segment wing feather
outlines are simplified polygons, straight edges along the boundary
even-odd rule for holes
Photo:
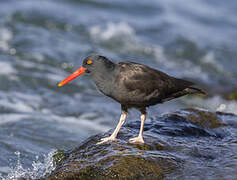
[[[192,83],[188,81],[183,80],[174,78],[162,72],[141,64],[136,63],[132,62],[119,62],[120,70],[120,74],[119,79],[121,83],[125,89],[127,96],[127,100],[132,103],[139,103],[144,104],[148,103],[154,104],[162,101],[162,99],[167,98],[172,94],[182,90],[192,85]]]

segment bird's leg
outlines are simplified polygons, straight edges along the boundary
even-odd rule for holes
[[[104,138],[102,138],[100,142],[96,143],[98,144],[102,144],[109,141],[115,141],[118,133],[121,127],[124,123],[126,119],[127,115],[127,111],[122,110],[122,111],[119,123],[118,123],[116,128],[112,134],[111,135],[111,136]]]
[[[143,144],[144,143],[143,136],[144,123],[146,118],[146,112],[142,112],[141,118],[141,122],[139,134],[137,137],[129,139],[129,142],[132,143],[136,143]]]

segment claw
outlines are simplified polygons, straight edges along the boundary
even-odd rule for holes
[[[116,138],[110,136],[110,137],[103,138],[100,140],[101,141],[97,143],[97,145],[102,144],[106,142],[109,142],[116,141]]]
[[[141,144],[145,144],[144,143],[143,137],[138,137],[140,136],[133,138],[129,139],[129,143]]]

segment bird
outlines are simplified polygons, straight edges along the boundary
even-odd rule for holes
[[[96,86],[99,91],[121,104],[121,114],[120,119],[113,133],[108,137],[103,138],[96,144],[102,144],[108,142],[116,141],[116,138],[121,127],[124,123],[128,115],[128,109],[134,108],[141,112],[140,120],[141,118],[140,130],[138,136],[133,138],[129,139],[129,143],[142,144],[144,143],[143,134],[144,125],[147,114],[147,107],[163,103],[182,96],[190,94],[205,94],[205,92],[198,88],[193,87],[194,83],[183,79],[176,78],[158,70],[142,64],[128,61],[115,63],[106,57],[98,54],[91,54],[84,58],[83,61],[82,66],[60,83],[57,85],[60,87],[68,83],[68,82],[85,73],[90,75]]]

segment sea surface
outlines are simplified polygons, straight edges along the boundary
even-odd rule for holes
[[[226,1],[200,0],[191,1],[187,0],[152,0],[148,1],[140,0],[135,1],[119,0],[108,1],[103,0],[0,0],[0,155],[0,179],[15,179],[22,177],[40,178],[53,170],[52,156],[57,149],[70,149],[92,135],[105,132],[115,126],[120,116],[120,105],[97,91],[95,86],[88,76],[84,75],[64,87],[58,88],[57,84],[80,66],[84,57],[91,53],[99,53],[110,58],[115,62],[124,61],[133,61],[149,65],[177,77],[191,80],[208,92],[208,96],[204,98],[194,97],[184,97],[164,104],[151,107],[148,112],[149,116],[168,113],[187,107],[197,107],[212,111],[219,111],[237,114],[237,101],[225,99],[227,94],[237,88],[237,0]],[[139,119],[139,113],[132,109],[128,121]],[[200,179],[197,174],[193,179]]]

